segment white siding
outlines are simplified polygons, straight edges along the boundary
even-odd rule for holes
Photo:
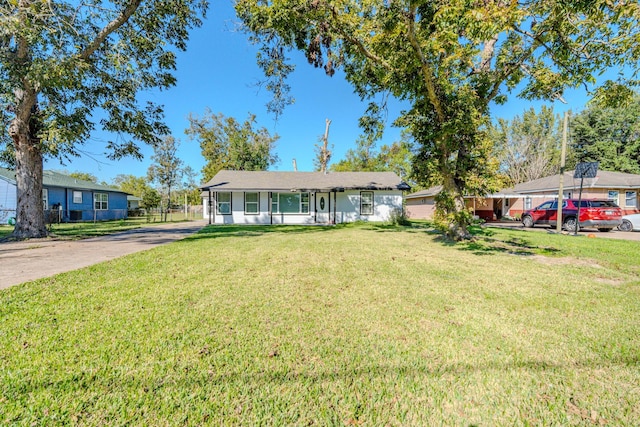
[[[360,215],[360,190],[349,190],[344,192],[328,193],[329,197],[328,203],[331,221],[335,217],[335,223],[352,222],[359,220],[377,222],[387,221],[393,211],[402,209],[403,196],[401,191],[397,190],[385,191],[374,191],[374,215]],[[219,224],[316,224],[315,203],[315,193],[310,193],[308,214],[284,214],[278,213],[270,214],[269,197],[269,192],[260,192],[260,203],[259,214],[244,214],[244,192],[233,192],[232,197],[231,215],[224,215],[216,214],[211,216],[212,222]],[[203,211],[205,220],[209,218],[207,198],[203,198]],[[214,214],[216,212],[214,203],[212,208]]]
[[[3,179],[0,179],[0,224],[7,224],[9,219],[16,216],[16,208],[17,204],[16,193],[16,186],[13,184],[8,182]]]

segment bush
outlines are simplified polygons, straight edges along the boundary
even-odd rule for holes
[[[408,217],[404,208],[400,209],[394,209],[391,213],[389,217],[389,223],[393,225],[407,226],[412,225]]]

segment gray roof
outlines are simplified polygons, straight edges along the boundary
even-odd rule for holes
[[[624,189],[628,188],[633,189],[640,188],[640,175],[608,171],[599,170],[595,179],[584,179],[583,188]],[[504,189],[496,193],[484,197],[516,197],[519,195],[525,195],[531,193],[558,191],[560,174],[557,174],[552,176],[541,178],[516,185],[512,188]],[[574,171],[566,171],[564,175],[563,187],[566,191],[570,189],[575,190],[580,188],[580,178],[573,178]],[[442,186],[435,186],[428,189],[404,196],[407,199],[436,196],[442,190]]]
[[[406,199],[420,198],[423,197],[431,197],[436,195],[441,192],[443,187],[442,185],[438,185],[438,186],[431,187],[425,190],[422,190],[405,196]]]
[[[618,189],[631,188],[640,188],[640,175],[600,170],[597,174],[596,178],[590,179],[584,179],[584,188],[590,188]],[[552,176],[546,177],[516,185],[512,188],[515,192],[524,194],[533,192],[548,191],[558,191],[559,185],[560,173]],[[574,171],[569,171],[564,173],[564,178],[563,185],[564,189],[576,189],[580,188],[581,178],[574,178]]]
[[[48,170],[43,170],[43,187],[58,187],[82,190],[89,190],[106,191],[124,193],[123,191],[104,185],[78,179],[65,174]],[[0,167],[0,175],[15,185],[15,172]]]
[[[249,190],[262,191],[334,191],[354,189],[365,190],[407,190],[411,188],[406,184],[393,172],[290,172],[268,171],[236,171],[224,170],[219,172],[209,181],[201,186],[201,190],[224,191],[245,191]]]

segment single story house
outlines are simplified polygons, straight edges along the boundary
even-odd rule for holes
[[[43,174],[43,187],[42,200],[47,218],[51,221],[93,221],[110,220],[127,218],[127,193],[107,186],[74,178],[66,174],[45,170]],[[0,224],[7,224],[11,218],[15,218],[17,206],[15,172],[0,167]]]
[[[410,189],[394,172],[296,172],[260,171],[238,171],[222,170],[201,187],[203,202],[203,215],[210,223],[227,224],[332,224],[359,221],[386,221],[394,212],[402,210],[403,200],[403,192]]]
[[[471,209],[477,217],[488,221],[497,220],[503,217],[519,217],[523,211],[533,208],[546,201],[557,199],[560,179],[560,173],[552,176],[542,178],[519,184],[499,192],[481,197],[465,196],[467,207]],[[640,213],[640,175],[600,170],[595,178],[585,178],[582,183],[582,198],[595,198],[612,200],[622,208],[624,214]],[[431,219],[435,209],[435,197],[443,188],[439,186],[411,194],[406,196],[406,205],[408,216],[415,219]],[[563,183],[563,194],[565,198],[579,198],[581,178],[574,178],[574,171],[564,172]]]
[[[139,209],[140,207],[140,203],[144,200],[140,197],[132,195],[127,195],[127,198],[128,210],[132,210]]]

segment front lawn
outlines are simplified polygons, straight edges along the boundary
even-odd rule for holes
[[[396,425],[635,425],[640,418],[640,276],[639,243],[508,230],[483,230],[475,242],[457,245],[443,240],[426,226],[408,227],[355,225],[334,227],[268,227],[210,226],[192,238],[102,264],[0,291],[0,425]]]

